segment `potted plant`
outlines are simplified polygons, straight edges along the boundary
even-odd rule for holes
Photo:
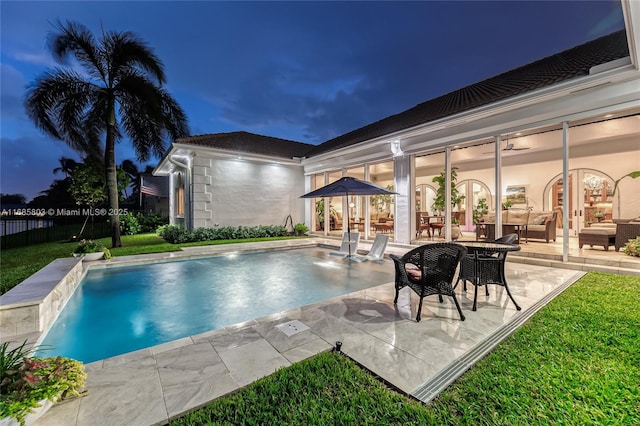
[[[325,202],[324,197],[316,202],[316,215],[319,226],[319,229],[322,229],[323,227],[325,215]],[[337,212],[334,207],[330,204],[329,209],[330,217],[335,217]]]
[[[604,216],[604,213],[602,212],[598,211],[594,213],[594,218],[596,218],[598,222],[602,222],[601,221]]]
[[[60,357],[42,358],[29,356],[34,352],[33,348],[28,348],[26,339],[21,345],[13,349],[9,349],[9,342],[3,343],[0,347],[0,392],[2,404],[0,404],[0,425],[19,425],[23,426],[32,424],[40,417],[56,402],[61,400],[80,396],[84,389],[86,376],[83,364],[79,361],[68,358]]]
[[[82,239],[78,244],[76,248],[73,253],[74,257],[82,257],[84,261],[88,261],[97,260],[104,258],[109,259],[111,255],[109,250],[101,244],[93,240]]]
[[[294,231],[295,235],[300,236],[305,235],[309,230],[309,228],[303,223],[298,223],[294,225]]]
[[[446,194],[445,190],[446,186],[446,179],[445,170],[431,180],[433,182],[438,184],[434,201],[432,205],[432,209],[439,212],[445,210],[445,204]],[[451,170],[451,203],[452,207],[459,206],[466,197],[460,193],[456,186],[457,176],[457,168],[453,167]],[[452,239],[457,239],[460,235],[460,229],[457,220],[452,220]]]
[[[486,202],[486,198],[482,198],[478,200],[478,203],[476,207],[473,211],[473,223],[477,225],[483,217],[485,215],[488,213],[488,206]]]

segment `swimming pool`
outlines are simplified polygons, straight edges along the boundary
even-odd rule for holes
[[[305,248],[219,256],[197,259],[89,270],[87,274],[41,343],[43,356],[66,356],[87,363],[253,319],[393,281],[394,271],[391,262],[350,262],[329,255],[329,251],[321,248]]]

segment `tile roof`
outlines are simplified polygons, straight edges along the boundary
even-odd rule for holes
[[[403,112],[385,118],[315,146],[307,155],[309,157],[351,145],[476,108],[573,78],[588,75],[591,67],[628,56],[629,52],[625,30],[622,30],[490,78],[425,102]]]
[[[592,67],[628,56],[629,52],[625,29],[545,58],[476,83],[419,104],[407,110],[380,120],[327,141],[318,145],[314,145],[241,131],[237,132],[200,135],[177,139],[176,143],[204,146],[237,152],[242,152],[287,158],[298,157],[309,157],[352,145],[489,104],[577,77],[588,75]]]
[[[285,158],[300,157],[304,156],[314,146],[309,144],[262,135],[255,134],[243,131],[236,132],[208,134],[193,136],[177,139],[175,143],[194,145],[219,149],[224,150]]]

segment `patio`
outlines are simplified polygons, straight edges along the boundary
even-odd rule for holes
[[[54,406],[36,425],[91,425],[97,417],[106,425],[148,425],[165,423],[170,419],[244,386],[278,369],[333,347],[336,341],[342,341],[342,351],[402,391],[424,401],[428,401],[558,294],[581,277],[582,271],[508,262],[506,270],[510,288],[523,310],[518,312],[508,300],[502,288],[490,287],[490,297],[480,297],[478,312],[472,312],[473,288],[464,293],[460,287],[456,290],[468,320],[460,322],[451,299],[439,304],[436,297],[425,299],[420,324],[414,321],[417,298],[407,289],[402,289],[397,307],[393,305],[394,287],[391,283],[243,323],[87,365],[89,396]],[[275,327],[295,319],[310,328],[288,337]],[[189,250],[191,255],[223,250],[256,249],[256,244],[243,244],[242,247],[195,247]],[[279,244],[309,244],[308,240],[269,243],[270,248]],[[386,251],[403,254],[407,247],[392,245]],[[320,244],[335,247],[336,240],[314,239]],[[383,265],[393,269],[391,260],[385,260]],[[408,366],[399,371],[397,364]]]

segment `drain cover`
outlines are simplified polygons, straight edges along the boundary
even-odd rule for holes
[[[277,325],[276,328],[285,334],[289,337],[309,329],[309,327],[298,320],[294,320],[289,322]]]

